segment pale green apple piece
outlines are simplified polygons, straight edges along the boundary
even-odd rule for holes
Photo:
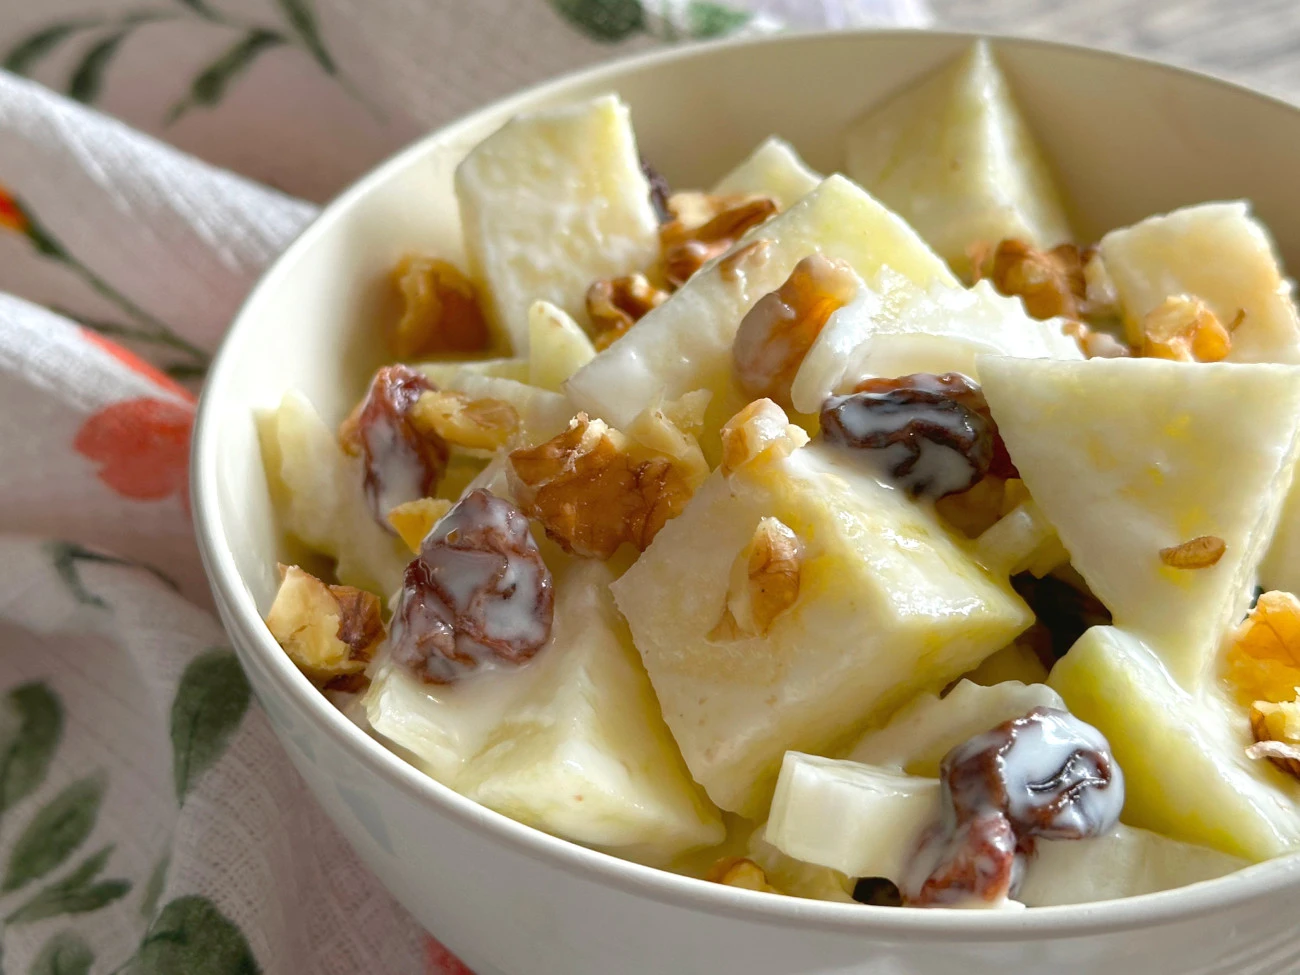
[[[714,186],[711,192],[716,195],[762,195],[773,199],[781,210],[787,209],[817,187],[823,177],[808,167],[788,142],[773,135],[757,147],[752,154]]]
[[[550,301],[582,323],[586,320],[585,295],[592,282],[644,269],[658,255],[658,222],[650,201],[648,180],[643,174],[627,107],[615,95],[604,95],[579,104],[518,116],[474,148],[457,169],[455,183],[471,269],[482,283],[489,318],[521,357],[527,352],[529,307],[538,299]]]
[[[519,382],[529,382],[529,360],[525,358],[494,358],[490,359],[468,360],[448,359],[416,363],[411,366],[440,388],[450,388],[462,374],[479,374],[484,376],[509,379]]]
[[[1215,650],[1227,627],[1242,618],[1290,483],[1300,440],[1300,367],[1254,364],[1191,364],[1152,359],[1096,359],[1080,362],[983,357],[978,362],[983,389],[1002,436],[1028,490],[1058,534],[1075,567],[1121,627],[1149,642],[1178,680],[1191,689],[1208,679]],[[1195,569],[1170,567],[1160,551],[1203,536],[1220,538],[1227,546],[1217,564]]]
[[[870,111],[851,126],[847,136],[847,173],[913,226],[960,275],[969,272],[968,247],[1015,237],[1041,249],[1072,239],[1061,196],[1044,155],[1016,105],[1007,82],[984,40],[978,42],[960,58]]]
[[[527,375],[524,380],[533,386],[559,393],[565,380],[595,356],[595,350],[590,339],[572,317],[551,303],[537,300],[529,309],[529,351]]]

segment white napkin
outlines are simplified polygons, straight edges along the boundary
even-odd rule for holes
[[[392,901],[336,834],[283,756],[213,618],[190,527],[185,487],[194,396],[212,349],[257,275],[314,215],[314,207],[251,179],[318,201],[421,132],[530,82],[650,44],[796,25],[924,24],[924,0],[772,0],[768,2],[643,0],[158,0],[151,8],[132,0],[0,0],[0,158],[0,625],[0,942],[8,975],[194,975],[412,973],[459,975],[467,971]]]

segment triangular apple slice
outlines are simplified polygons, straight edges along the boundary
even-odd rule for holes
[[[985,395],[1014,462],[1035,501],[1054,525],[1077,570],[1114,615],[1115,623],[1150,643],[1184,687],[1201,684],[1224,629],[1244,615],[1256,572],[1276,525],[1300,445],[1300,368],[1274,365],[1188,364],[1152,359],[1096,359],[1080,362],[981,357],[979,367]],[[1200,538],[1199,551],[1179,547]]]

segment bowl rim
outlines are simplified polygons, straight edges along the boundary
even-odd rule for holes
[[[1208,73],[1141,56],[1063,42],[976,31],[860,28],[843,30],[803,30],[669,47],[602,63],[553,78],[488,103],[427,134],[386,158],[334,197],[267,268],[241,304],[218,348],[197,408],[191,448],[191,504],[198,547],[210,586],[236,644],[261,660],[263,675],[276,693],[291,699],[321,733],[416,802],[429,804],[462,827],[575,876],[669,905],[750,922],[843,934],[916,936],[942,941],[1026,941],[1132,930],[1189,920],[1268,898],[1300,883],[1300,855],[1286,855],[1186,887],[1115,900],[997,912],[895,908],[771,896],[702,881],[618,858],[522,824],[462,796],[413,766],[344,716],[298,671],[272,638],[238,570],[226,539],[217,490],[218,430],[226,413],[224,389],[252,332],[253,312],[353,204],[427,152],[430,144],[454,140],[477,125],[483,113],[516,112],[540,97],[554,97],[575,86],[603,83],[616,90],[620,75],[643,68],[708,57],[725,49],[834,42],[867,44],[973,42],[984,37],[995,46],[1039,48],[1083,56],[1101,62],[1138,63],[1156,74],[1217,86],[1297,114],[1300,109],[1272,95]]]

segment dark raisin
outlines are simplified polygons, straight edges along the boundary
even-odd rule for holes
[[[864,904],[876,906],[898,907],[902,905],[902,897],[898,887],[893,881],[882,877],[868,877],[857,879],[852,894],[853,899]]]
[[[649,184],[649,198],[658,220],[662,224],[668,222],[674,218],[668,206],[668,199],[671,194],[671,188],[665,177],[660,173],[647,161],[642,157],[640,161],[641,169]]]
[[[1036,614],[1037,621],[1027,634],[1029,641],[1044,664],[1049,670],[1090,627],[1112,624],[1111,612],[1094,595],[1052,575],[1037,578],[1029,573],[1021,573],[1011,579],[1012,586]]]

